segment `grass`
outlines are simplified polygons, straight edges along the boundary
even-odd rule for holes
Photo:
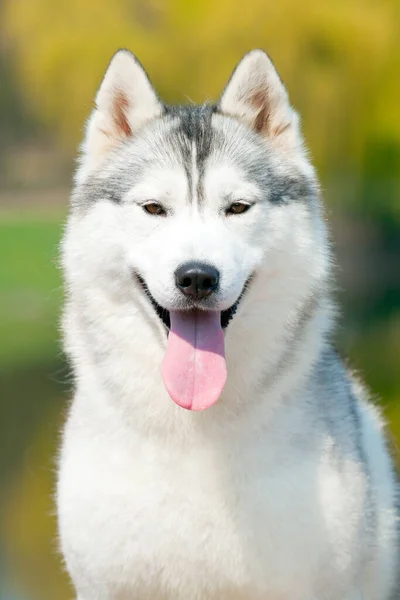
[[[47,221],[34,221],[25,216],[22,220],[16,216],[0,222],[0,367],[6,369],[12,367],[19,367],[25,364],[52,362],[59,351],[57,327],[59,316],[59,308],[62,295],[60,273],[57,266],[59,242],[62,230],[61,220]]]
[[[41,215],[25,213],[21,214],[3,214],[0,220],[0,369],[5,370],[53,363],[59,355],[59,337],[58,326],[62,296],[61,274],[58,267],[59,243],[62,234],[63,216],[46,213]],[[355,359],[354,364],[360,368],[375,392],[386,397],[400,396],[400,380],[397,362],[400,349],[400,323],[393,318],[384,323],[372,322],[358,331],[352,344],[343,344],[344,353]]]

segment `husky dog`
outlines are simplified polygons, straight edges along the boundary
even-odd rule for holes
[[[75,373],[76,389],[63,436],[57,494],[61,549],[80,600],[388,600],[396,595],[398,552],[395,475],[378,413],[334,351],[330,338],[335,312],[331,297],[331,255],[316,176],[303,145],[298,118],[289,103],[287,93],[269,57],[258,49],[247,54],[237,66],[217,105],[168,107],[160,101],[138,60],[124,49],[114,56],[99,90],[85,136],[62,252],[67,294],[63,325],[66,349]]]

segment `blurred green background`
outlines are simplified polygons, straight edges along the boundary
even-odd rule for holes
[[[344,309],[337,342],[355,369],[360,370],[387,416],[395,441],[400,439],[400,39],[400,3],[396,0],[282,0],[273,3],[266,0],[194,0],[147,1],[127,0],[0,0],[0,502],[0,600],[66,600],[73,597],[56,552],[56,531],[52,493],[59,432],[70,396],[70,375],[60,350],[58,324],[62,289],[57,263],[58,245],[65,217],[76,148],[107,62],[118,47],[130,47],[143,62],[161,95],[169,102],[202,101],[217,97],[241,54],[256,46],[269,51],[289,90],[294,106],[301,112],[306,138],[322,180],[338,258],[338,297]]]

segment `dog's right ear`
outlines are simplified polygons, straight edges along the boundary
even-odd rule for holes
[[[82,148],[83,152],[81,170],[90,171],[97,167],[101,161],[115,146],[134,135],[141,126],[162,114],[163,107],[154,90],[145,71],[134,55],[127,50],[119,50],[112,59],[106,72],[95,100],[95,108],[89,120]]]

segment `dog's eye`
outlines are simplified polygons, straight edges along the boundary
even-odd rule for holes
[[[166,211],[160,203],[150,201],[145,204],[142,205],[143,209],[148,213],[152,215],[161,216],[166,216]]]
[[[242,214],[246,212],[251,208],[251,204],[245,202],[237,201],[232,203],[226,211],[227,216],[228,215],[235,214],[233,215]]]

